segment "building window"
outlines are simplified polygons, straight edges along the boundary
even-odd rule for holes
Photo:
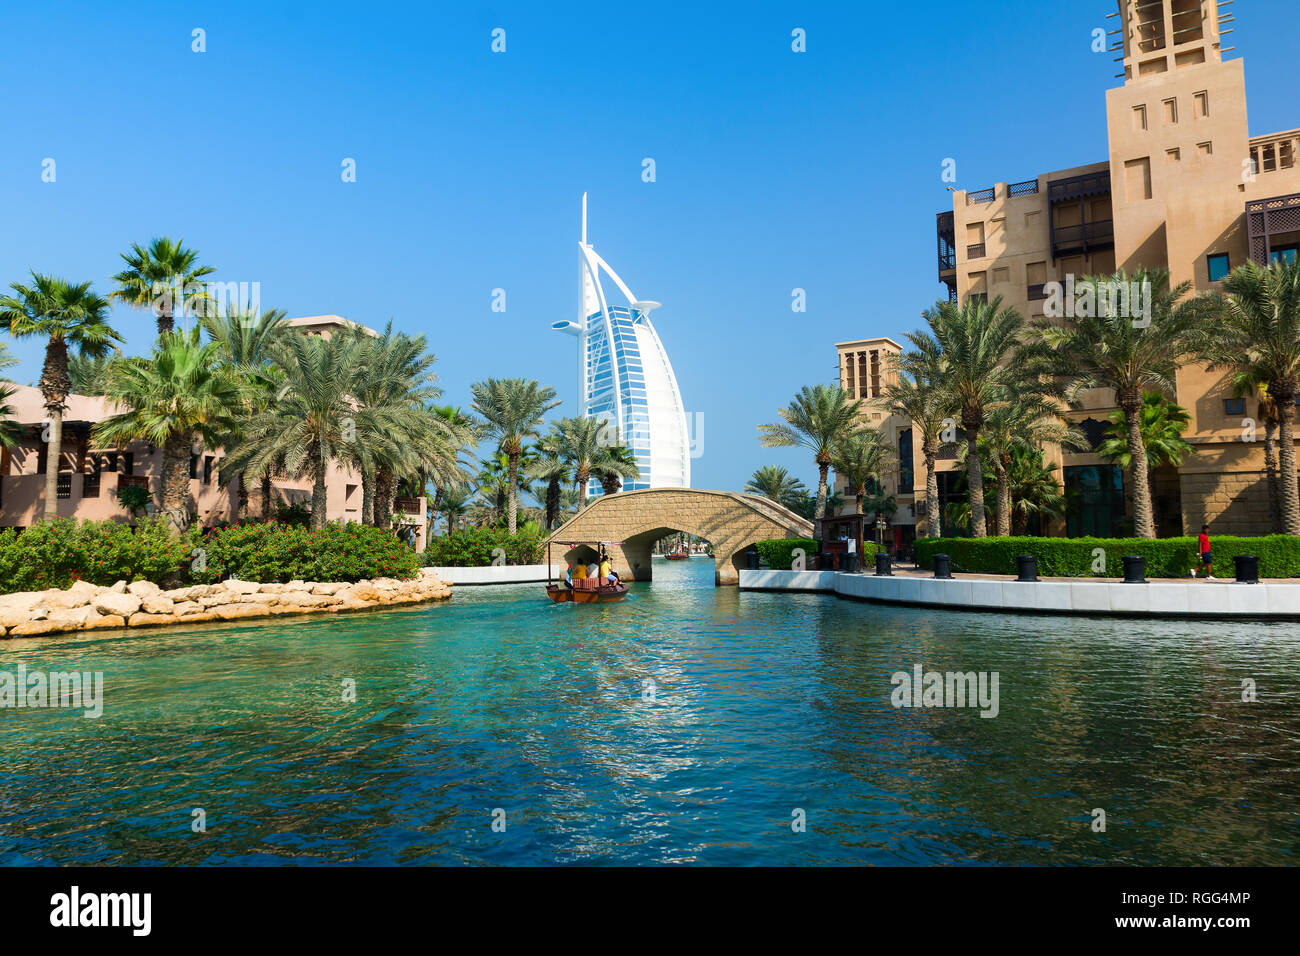
[[[1224,400],[1224,411],[1226,416],[1232,417],[1245,415],[1246,405],[1244,398],[1231,398]]]
[[[57,475],[56,496],[59,499],[67,499],[71,497],[71,473],[60,473]]]
[[[1067,504],[1067,537],[1085,536],[1114,537],[1122,530],[1120,526],[1125,514],[1123,474],[1121,467],[1110,465],[1064,467],[1064,474]]]
[[[1270,263],[1275,264],[1279,263],[1294,264],[1297,259],[1297,253],[1300,248],[1300,244],[1293,243],[1289,245],[1273,248],[1270,252]]]
[[[94,498],[99,497],[100,493],[102,466],[102,458],[99,454],[91,453],[90,458],[91,471],[83,476],[83,498]]]
[[[122,473],[129,476],[134,474],[134,454],[131,452],[125,452],[122,456]]]
[[[898,439],[899,479],[899,494],[904,494],[914,492],[913,441],[913,431],[910,427],[900,430]]]
[[[1125,162],[1126,201],[1130,203],[1152,199],[1150,164],[1149,156]]]
[[[1229,254],[1212,254],[1207,257],[1207,261],[1209,281],[1214,282],[1219,281],[1227,277],[1230,272],[1230,259]]]
[[[1176,124],[1178,121],[1177,98],[1171,98],[1163,101],[1163,115],[1165,124]]]
[[[1197,148],[1199,153],[1203,157],[1207,157],[1213,155],[1213,146],[1212,142],[1203,142],[1198,144]]]
[[[210,484],[212,480],[213,467],[215,460],[215,456],[204,456],[203,476],[202,480],[203,484]]]
[[[1208,91],[1203,91],[1195,94],[1194,96],[1197,118],[1206,118],[1209,116]]]
[[[192,454],[190,457],[189,474],[189,479],[194,479],[198,477],[198,464],[200,456]]]
[[[1133,127],[1134,131],[1143,131],[1147,130],[1147,114],[1145,105],[1141,105],[1133,108]]]
[[[1166,150],[1166,159],[1167,163],[1172,164],[1180,162],[1181,156],[1181,150],[1177,148]]]

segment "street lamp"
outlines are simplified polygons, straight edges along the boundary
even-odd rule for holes
[[[876,526],[878,537],[878,546],[883,549],[883,537],[887,524],[883,516],[877,518]]]

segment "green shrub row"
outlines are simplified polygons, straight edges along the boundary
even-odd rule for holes
[[[41,522],[25,529],[6,529],[0,532],[0,593],[66,588],[79,579],[107,587],[119,580],[144,580],[157,581],[188,568],[193,536],[178,538],[169,531],[166,520],[160,517],[142,519],[134,530],[127,523],[89,521],[64,518]]]
[[[164,518],[142,518],[135,528],[121,522],[62,519],[39,523],[25,529],[0,530],[0,593],[70,587],[77,579],[107,587],[119,580],[161,583],[212,583],[234,576],[248,581],[283,582],[295,579],[322,581],[352,581],[376,577],[413,578],[420,564],[415,553],[388,530],[355,524],[331,524],[320,530],[274,523],[251,523],[204,531],[196,527],[177,537]]]
[[[544,545],[542,531],[535,525],[524,525],[512,537],[506,528],[492,527],[467,528],[430,540],[425,551],[421,556],[423,565],[437,567],[483,567],[493,565],[495,549],[500,549],[506,565],[535,565],[543,560]]]
[[[239,524],[207,532],[197,543],[193,563],[189,562],[189,578],[197,583],[213,583],[233,576],[245,581],[282,582],[293,580],[337,582],[385,577],[403,579],[415,577],[420,567],[419,556],[389,530],[355,523],[331,523],[320,529],[275,522]]]
[[[802,548],[810,559],[820,554],[821,542],[813,539],[772,539],[757,542],[755,548],[770,570],[791,570],[794,548]],[[877,547],[873,542],[864,542],[861,560],[864,567],[873,565]]]
[[[1196,538],[1184,537],[1152,540],[1135,538],[1093,538],[996,537],[979,539],[967,538],[920,539],[914,547],[919,566],[932,570],[935,553],[949,554],[953,570],[970,573],[1015,574],[1017,556],[1030,553],[1036,557],[1039,575],[1066,577],[1123,577],[1123,556],[1140,555],[1146,559],[1146,575],[1150,578],[1187,578],[1191,569],[1201,566]],[[1217,577],[1233,577],[1236,555],[1254,555],[1260,559],[1260,577],[1279,578],[1300,576],[1300,538],[1282,535],[1255,537],[1211,536],[1211,549]]]

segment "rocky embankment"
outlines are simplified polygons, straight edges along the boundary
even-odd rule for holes
[[[202,623],[299,614],[354,611],[448,599],[452,588],[427,571],[409,581],[382,578],[351,583],[320,583],[297,581],[264,584],[236,580],[166,590],[152,582],[118,582],[109,588],[79,581],[70,588],[0,595],[0,637],[25,637],[76,631]]]

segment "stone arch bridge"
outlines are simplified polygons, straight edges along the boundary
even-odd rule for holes
[[[586,552],[582,548],[570,549],[568,543],[587,541],[623,542],[608,549],[616,570],[628,580],[651,580],[651,547],[656,540],[678,531],[705,538],[712,544],[715,557],[715,582],[719,585],[737,585],[741,554],[759,540],[813,537],[813,523],[765,497],[745,493],[674,488],[631,491],[598,497],[549,537],[553,545],[552,560],[561,561]]]

